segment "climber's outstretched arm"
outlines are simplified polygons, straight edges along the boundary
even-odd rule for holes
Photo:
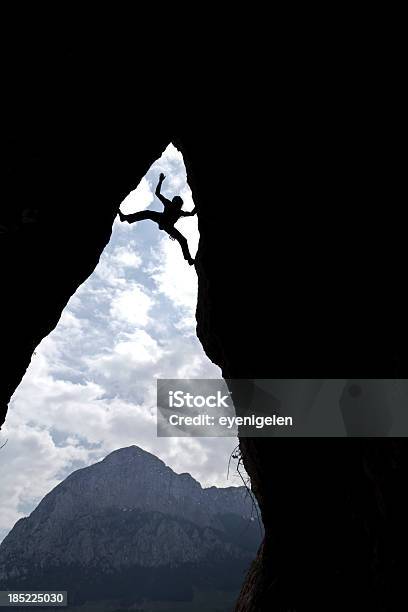
[[[162,172],[160,175],[158,184],[156,188],[155,194],[160,200],[163,204],[165,206],[171,203],[170,202],[170,201],[161,194],[161,189],[162,183],[165,178],[165,176]]]
[[[181,216],[185,217],[190,216],[192,216],[196,214],[196,207],[194,207],[192,211],[188,212],[184,212],[184,210],[181,214]]]

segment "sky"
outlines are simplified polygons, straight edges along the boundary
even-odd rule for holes
[[[156,438],[156,378],[221,378],[221,371],[206,356],[195,333],[195,312],[197,296],[197,278],[195,270],[184,261],[180,246],[148,220],[133,224],[123,223],[116,216],[110,241],[93,273],[71,298],[56,328],[37,347],[25,376],[12,398],[7,418],[0,435],[0,445],[8,440],[0,453],[0,542],[19,518],[29,514],[47,493],[73,471],[99,461],[113,450],[135,444],[157,455],[178,473],[188,472],[204,486],[232,486],[243,484],[233,470],[227,475],[229,457],[237,442],[236,438]],[[167,175],[161,192],[167,197],[181,194],[186,212],[194,207],[181,154],[173,145],[169,145],[161,158],[154,163],[137,188],[122,202],[121,209],[126,214],[147,208],[160,211],[164,208],[154,194],[160,171]],[[196,251],[199,237],[196,216],[180,219],[176,227],[187,237],[193,258]]]

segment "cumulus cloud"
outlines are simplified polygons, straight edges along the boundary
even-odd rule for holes
[[[137,210],[147,208],[150,203],[154,200],[154,196],[150,185],[146,177],[144,177],[139,184],[137,188],[133,191],[125,198],[121,204],[120,208],[124,214],[128,214]],[[123,226],[126,228],[126,225]]]
[[[158,264],[152,272],[152,276],[159,291],[172,301],[174,306],[183,308],[183,317],[188,316],[191,318],[195,311],[197,291],[198,287],[197,275],[193,267],[186,268],[186,263],[182,255],[181,250],[175,248],[175,243],[163,237],[160,242],[160,251]],[[196,250],[191,250],[192,256],[195,255]],[[188,231],[184,231],[184,235],[188,235]]]
[[[220,376],[219,368],[208,360],[195,334],[195,317],[197,278],[195,272],[183,259],[180,247],[149,221],[130,225],[116,220],[111,239],[93,273],[70,300],[56,328],[37,348],[25,377],[13,397],[0,442],[8,439],[8,443],[0,452],[1,483],[0,492],[0,540],[20,517],[28,514],[48,491],[75,469],[99,460],[114,449],[136,444],[157,455],[178,472],[189,472],[205,486],[240,484],[239,480],[225,480],[229,456],[236,443],[234,438],[156,438],[156,378],[215,378]],[[125,214],[148,207],[161,211],[162,207],[153,194],[158,176],[162,171],[166,176],[163,191],[169,198],[179,192],[185,202],[185,209],[190,210],[193,206],[181,154],[171,144],[161,159],[154,164],[140,184],[122,203],[121,208]],[[193,256],[199,239],[196,218],[191,216],[178,224],[178,228],[187,236]]]
[[[142,258],[132,249],[124,247],[119,247],[114,250],[112,256],[113,260],[120,266],[135,268],[139,267],[142,262]],[[130,244],[133,245],[134,241]]]
[[[111,301],[110,314],[113,319],[117,319],[133,325],[145,326],[149,321],[149,312],[152,306],[152,300],[145,292],[142,286],[134,282],[131,287],[118,292],[114,296]]]

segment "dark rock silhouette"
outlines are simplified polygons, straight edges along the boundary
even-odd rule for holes
[[[194,260],[191,256],[186,238],[173,226],[180,218],[194,215],[196,212],[195,208],[189,212],[182,211],[183,201],[180,196],[174,196],[171,202],[161,194],[161,185],[166,177],[161,173],[155,193],[165,207],[164,212],[160,213],[153,211],[142,211],[127,215],[123,214],[119,209],[120,220],[130,223],[148,219],[157,223],[160,229],[165,230],[172,239],[178,241],[181,247],[185,259],[190,265],[194,265]]]
[[[266,66],[260,65],[262,54],[248,58],[248,45],[233,44],[235,65],[228,59],[228,79],[219,48],[200,41],[206,51],[205,63],[197,57],[188,75],[188,104],[180,104],[180,96],[166,96],[166,122],[156,123],[162,111],[145,91],[155,90],[155,80],[144,67],[145,49],[127,46],[96,54],[53,43],[42,56],[31,47],[15,72],[25,91],[7,85],[6,167],[0,225],[18,229],[0,234],[2,268],[0,401],[3,419],[8,400],[21,379],[37,343],[54,328],[68,299],[93,270],[108,239],[120,202],[137,184],[170,141],[182,151],[199,218],[200,244],[195,263],[199,281],[197,332],[208,356],[222,367],[226,378],[343,378],[349,380],[408,377],[407,295],[405,289],[406,232],[395,178],[402,166],[388,133],[400,133],[393,114],[378,104],[378,69],[372,91],[369,74],[353,73],[356,59],[343,56],[340,72],[322,56],[301,70],[299,53],[292,65],[274,73],[276,95],[272,107]],[[239,445],[260,506],[266,533],[264,543],[245,584],[237,609],[243,611],[318,609],[392,609],[393,599],[405,592],[408,506],[405,493],[407,445],[404,439],[245,439]],[[34,223],[20,223],[27,201],[37,212]],[[133,91],[133,78],[145,84],[143,93]],[[271,169],[268,190],[265,194],[265,168]],[[162,90],[173,91],[174,83],[169,79]],[[37,92],[27,103],[26,90]]]

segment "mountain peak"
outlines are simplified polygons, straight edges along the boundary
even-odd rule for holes
[[[122,462],[126,462],[137,459],[154,461],[160,463],[164,465],[164,462],[156,456],[149,452],[136,445],[133,445],[126,447],[115,450],[110,453],[103,459],[101,463]]]
[[[0,588],[60,588],[60,584],[68,585],[68,589],[79,602],[100,598],[107,592],[115,600],[124,596],[124,588],[131,597],[156,599],[159,591],[163,599],[181,596],[174,586],[180,584],[190,592],[192,588],[202,588],[204,574],[211,589],[218,588],[221,575],[230,583],[232,574],[236,576],[237,588],[240,578],[259,545],[260,534],[252,518],[252,505],[243,487],[223,489],[213,488],[205,489],[187,473],[177,474],[160,459],[136,445],[114,451],[98,463],[74,472],[44,498],[30,516],[18,522],[0,546]]]
[[[144,512],[159,512],[178,517],[203,526],[211,526],[214,515],[229,511],[249,518],[253,506],[246,497],[245,489],[241,487],[204,489],[189,473],[177,474],[159,458],[135,445],[112,451],[102,460],[90,466],[75,471],[49,493],[45,497],[24,523],[31,522],[38,527],[47,525],[49,519],[53,522],[77,520],[86,515],[93,515],[110,510],[127,508]]]

